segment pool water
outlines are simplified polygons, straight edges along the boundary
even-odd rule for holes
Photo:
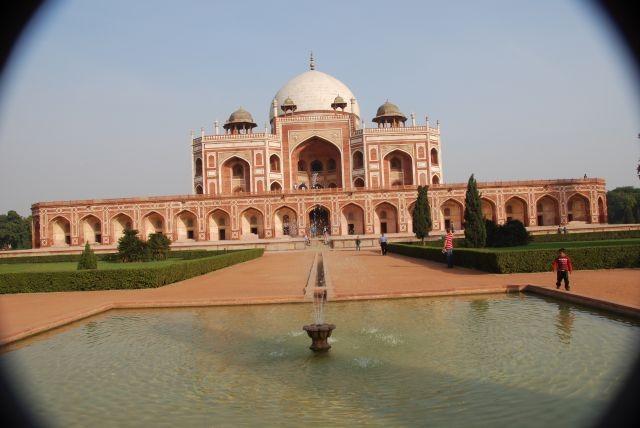
[[[308,350],[311,341],[301,329],[313,317],[310,304],[115,311],[73,325],[56,334],[31,339],[5,349],[0,358],[19,384],[34,413],[50,426],[236,426],[241,425],[294,426],[303,424],[344,426],[358,424],[385,426],[427,425],[432,426],[583,426],[594,420],[621,385],[637,350],[640,324],[567,303],[521,294],[328,303],[326,319],[338,326],[333,335],[333,348],[327,355],[315,355]]]

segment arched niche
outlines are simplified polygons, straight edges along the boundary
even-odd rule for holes
[[[365,230],[364,212],[363,208],[358,205],[350,202],[341,209],[341,235],[363,235]]]
[[[274,214],[274,219],[275,237],[278,238],[288,236],[297,236],[297,215],[296,211],[292,207],[284,206],[277,209]]]
[[[175,217],[176,239],[178,241],[190,241],[197,240],[197,218],[195,214],[187,210],[179,212]]]
[[[385,179],[385,187],[409,185],[413,185],[413,161],[410,155],[403,151],[399,150],[394,150],[383,157],[383,164]]]
[[[88,215],[81,219],[80,224],[80,233],[81,243],[84,244],[88,242],[89,244],[102,243],[102,225],[100,220],[96,216],[92,215]]]
[[[374,211],[374,233],[378,234],[387,233],[396,233],[399,231],[398,222],[398,215],[396,207],[389,203],[384,202],[377,205]]]
[[[231,235],[231,222],[229,214],[223,210],[217,209],[210,213],[208,217],[209,235],[209,240],[214,241],[221,241],[230,239]]]

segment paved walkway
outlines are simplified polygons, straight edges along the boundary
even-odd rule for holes
[[[304,301],[304,292],[315,255],[314,250],[276,253],[267,253],[261,258],[157,289],[46,293],[0,295],[0,344],[11,342],[60,325],[113,308],[190,306],[298,302]],[[448,269],[437,263],[390,254],[384,257],[374,250],[359,251],[325,251],[323,257],[333,298],[340,300],[428,295],[503,292],[511,286],[539,285],[555,292],[555,273],[510,274],[506,275],[490,274],[462,268]],[[619,270],[577,271],[572,276],[572,295],[589,297],[640,310],[640,270],[618,269]]]
[[[386,295],[395,296],[440,292],[449,294],[468,293],[474,290],[485,292],[490,290],[503,291],[510,286],[536,285],[555,290],[555,273],[551,272],[512,274],[491,274],[464,268],[447,269],[444,264],[392,254],[382,257],[377,249],[358,252],[354,251],[326,252],[324,257],[333,285],[334,296],[339,299]],[[610,270],[575,271],[571,276],[571,293],[586,296],[640,309],[640,269],[616,269]]]
[[[0,344],[5,343],[81,318],[98,313],[111,308],[144,307],[199,306],[230,304],[273,303],[296,301],[303,301],[304,296],[303,292],[315,253],[307,251],[297,251],[282,253],[266,253],[263,257],[204,275],[155,289],[15,294],[0,295]]]

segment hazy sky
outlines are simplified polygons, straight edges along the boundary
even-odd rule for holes
[[[210,133],[214,119],[222,122],[240,105],[251,112],[262,130],[273,95],[290,78],[308,69],[309,50],[315,53],[317,69],[337,77],[352,89],[369,124],[377,107],[387,99],[397,104],[406,115],[414,111],[422,124],[426,115],[441,122],[445,182],[464,182],[472,172],[481,180],[583,177],[584,173],[605,178],[609,187],[639,184],[634,170],[640,153],[637,135],[640,130],[636,87],[628,63],[605,21],[584,2],[551,0],[490,2],[262,1],[71,1],[50,2],[39,14],[20,44],[0,85],[0,213],[13,208],[25,215],[36,201],[190,193],[189,131],[204,126]]]

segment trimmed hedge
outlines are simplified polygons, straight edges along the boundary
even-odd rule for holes
[[[82,254],[65,254],[63,255],[53,255],[31,256],[16,257],[0,258],[0,264],[44,263],[73,262],[78,262]],[[173,259],[177,258],[187,260],[206,257],[226,253],[230,253],[237,250],[175,250],[168,253],[168,258]],[[101,253],[96,255],[97,261],[119,262],[118,253]]]
[[[495,273],[542,272],[551,270],[551,264],[557,255],[557,249],[541,249],[504,251],[492,251],[488,249],[477,250],[479,249],[459,248],[454,250],[454,265]],[[640,245],[585,247],[568,249],[567,252],[573,263],[574,269],[599,269],[622,268],[635,268],[640,267]],[[402,244],[390,243],[387,248],[391,252],[408,256],[446,263],[446,259],[440,248]]]
[[[94,270],[54,272],[24,272],[0,274],[0,294],[38,292],[79,291],[121,289],[131,289],[154,288],[197,276],[242,262],[263,256],[264,249],[248,249],[220,254],[204,258],[199,258],[162,266],[134,269]]]
[[[640,238],[640,230],[627,230],[625,231],[591,232],[575,233],[562,234],[532,235],[532,242],[552,242],[575,241],[587,241],[604,240],[617,239]]]

